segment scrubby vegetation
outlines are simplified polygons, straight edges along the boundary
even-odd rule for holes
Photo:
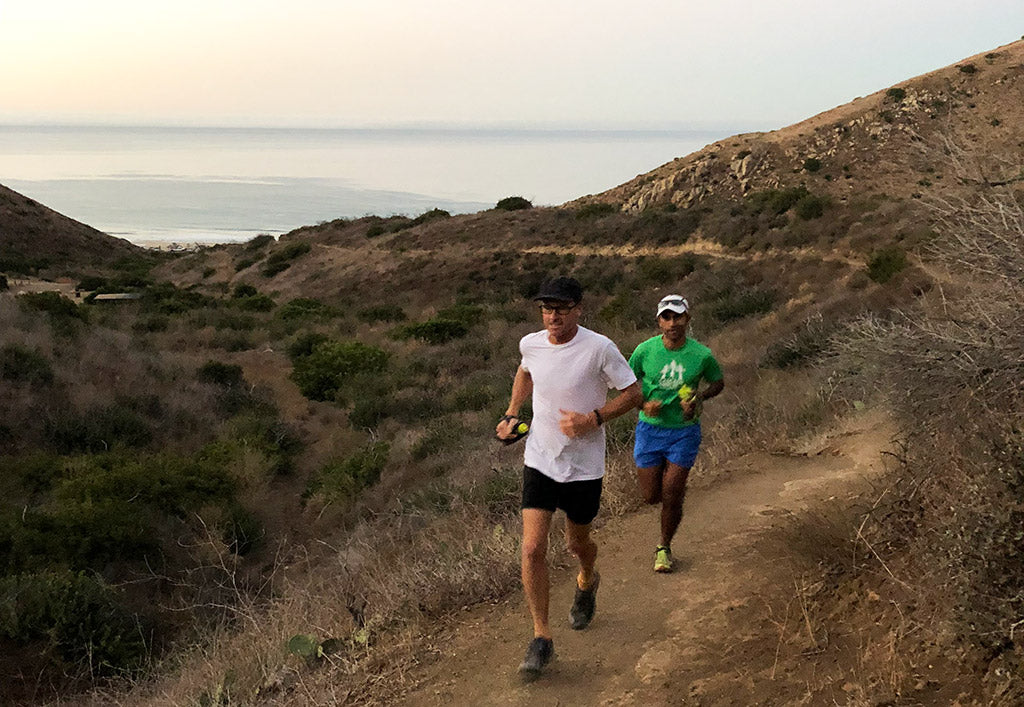
[[[1024,207],[1019,190],[985,187],[963,200],[934,202],[934,212],[941,234],[930,246],[929,258],[952,275],[942,292],[894,314],[880,313],[859,319],[831,340],[832,367],[842,388],[883,397],[904,422],[902,444],[885,490],[864,501],[870,507],[847,537],[865,557],[859,570],[841,562],[828,562],[841,592],[870,591],[884,603],[862,617],[881,628],[878,640],[892,640],[893,650],[880,669],[889,673],[877,681],[894,694],[913,689],[914,675],[901,666],[928,652],[924,643],[991,667],[980,688],[1000,704],[1018,704],[1024,697],[1024,687],[1018,677],[1024,661],[1015,640],[1024,606],[1024,573],[1021,562],[1021,493],[1024,483],[1024,398],[1020,382],[1024,369],[1024,288]],[[890,247],[877,251],[869,266],[874,281],[886,282],[907,265],[903,251]],[[803,348],[797,340],[769,357],[778,366]],[[965,180],[977,155],[958,153]],[[917,638],[904,639],[913,626]]]
[[[885,611],[869,630],[900,620],[887,644],[892,668],[877,684],[911,680],[914,640],[1021,672],[1016,642],[1024,600],[1020,563],[1021,448],[1020,197],[1012,182],[976,185],[984,197],[950,207],[948,185],[969,183],[969,175],[923,162],[911,185],[930,186],[924,199],[834,189],[855,184],[865,166],[809,144],[786,155],[783,171],[759,181],[737,171],[732,197],[702,192],[703,178],[641,201],[616,192],[565,208],[534,207],[520,196],[503,199],[485,213],[456,217],[435,208],[422,214],[330,221],[287,234],[180,256],[157,268],[153,259],[133,258],[75,275],[87,291],[139,293],[142,299],[110,305],[46,295],[0,295],[0,492],[0,640],[12,664],[33,666],[1,687],[0,700],[78,698],[120,703],[229,704],[309,698],[383,703],[398,696],[400,676],[421,654],[434,620],[475,602],[502,597],[518,586],[518,450],[499,448],[491,436],[508,397],[520,336],[539,327],[530,297],[549,274],[573,274],[585,287],[584,323],[612,337],[626,353],[655,331],[653,305],[664,293],[680,292],[692,300],[694,335],[725,355],[728,389],[710,408],[705,435],[707,459],[694,470],[694,483],[710,483],[719,463],[761,448],[782,454],[848,412],[884,402],[910,423],[892,476],[850,528],[840,513],[824,543],[812,601],[800,585],[796,598],[816,651],[834,650],[810,626],[836,620],[835,594],[884,597]],[[630,473],[631,419],[608,425],[610,473],[601,521],[638,507]],[[717,162],[748,158],[743,171],[768,159],[763,145],[716,147]],[[911,101],[902,87],[884,97],[891,122],[901,124]],[[942,607],[956,635],[932,633],[923,606]],[[20,259],[8,273],[38,273],[43,264]],[[936,209],[941,235],[924,226],[926,202]],[[938,264],[947,278],[939,289],[929,279]]]
[[[302,242],[291,242],[277,248],[266,257],[261,272],[264,277],[271,278],[289,268],[294,260],[303,255],[308,254],[311,248],[310,243]]]
[[[499,210],[512,211],[528,209],[532,208],[532,203],[523,197],[519,196],[510,196],[499,200],[496,204],[495,209]]]

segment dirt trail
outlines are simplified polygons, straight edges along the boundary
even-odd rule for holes
[[[691,490],[674,549],[684,568],[670,575],[657,575],[651,570],[658,512],[652,509],[608,523],[597,532],[602,583],[595,620],[587,630],[575,633],[566,624],[573,587],[571,568],[554,572],[551,601],[557,658],[536,683],[520,685],[515,671],[529,638],[529,620],[521,593],[503,604],[477,607],[435,638],[439,657],[409,676],[417,686],[401,704],[422,705],[841,704],[848,703],[852,667],[816,661],[814,628],[804,622],[793,581],[801,571],[795,551],[774,530],[787,515],[814,507],[825,499],[847,497],[882,470],[882,452],[891,445],[892,431],[885,416],[871,412],[846,421],[840,429],[812,443],[802,456],[748,455],[729,465],[723,480],[710,487]],[[793,671],[794,655],[802,667]]]

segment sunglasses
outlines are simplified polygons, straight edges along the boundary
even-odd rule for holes
[[[544,314],[557,314],[561,316],[569,314],[577,305],[577,303],[569,305],[552,305],[543,303],[539,305],[539,310]]]

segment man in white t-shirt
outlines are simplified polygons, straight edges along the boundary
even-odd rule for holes
[[[611,339],[580,326],[582,290],[575,278],[559,277],[545,281],[535,299],[539,304],[545,330],[526,335],[520,342],[522,360],[514,380],[509,407],[495,430],[500,439],[514,438],[521,406],[532,396],[533,417],[524,453],[522,579],[534,626],[534,638],[519,669],[524,678],[533,680],[553,657],[553,641],[548,619],[549,597],[549,575],[546,556],[553,511],[561,508],[566,514],[565,533],[568,547],[580,562],[575,599],[570,614],[570,625],[577,630],[585,629],[594,615],[599,578],[594,566],[598,549],[589,532],[599,507],[605,458],[605,436],[602,424],[639,406],[643,399],[635,374]],[[621,391],[612,401],[606,400],[609,388]]]

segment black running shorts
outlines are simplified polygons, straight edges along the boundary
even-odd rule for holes
[[[603,479],[563,482],[556,481],[529,466],[524,466],[523,475],[522,509],[531,508],[547,510],[553,512],[557,509],[562,509],[570,521],[578,525],[586,525],[592,522],[598,513],[602,489]]]

